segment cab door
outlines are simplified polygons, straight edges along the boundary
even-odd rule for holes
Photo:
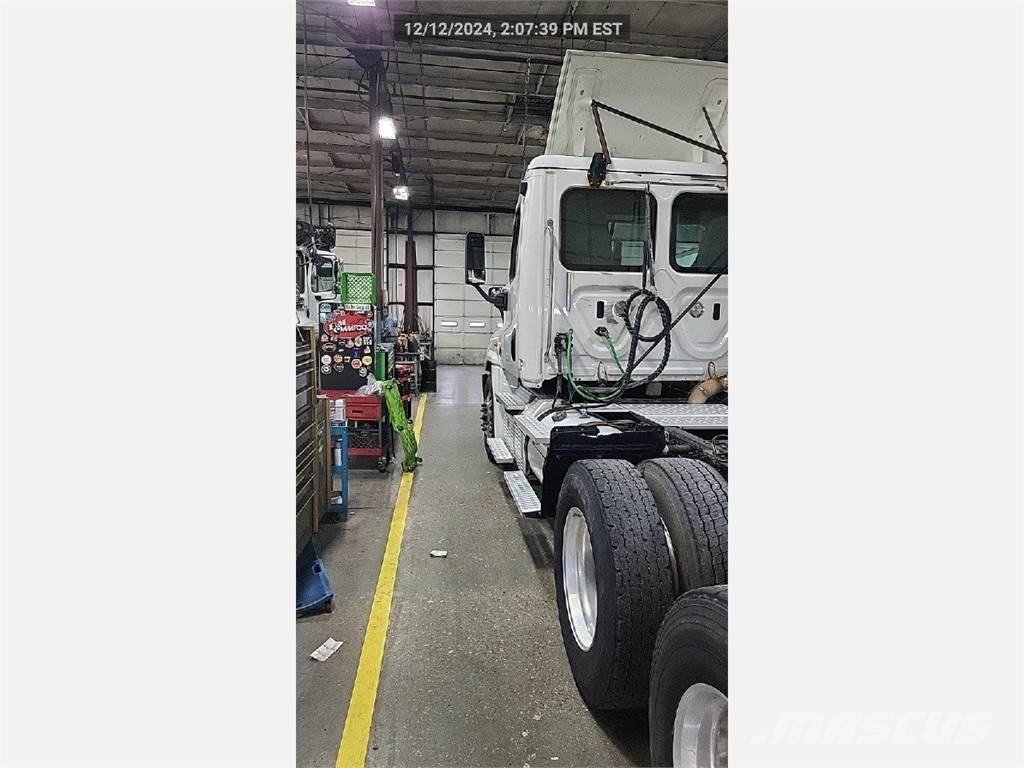
[[[513,231],[509,264],[507,292],[507,306],[501,325],[497,333],[501,363],[507,383],[513,388],[519,384],[519,368],[517,360],[516,339],[516,331],[518,323],[518,250],[520,239],[522,194],[520,195],[513,221]]]

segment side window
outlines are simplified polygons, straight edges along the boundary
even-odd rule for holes
[[[517,254],[520,225],[520,209],[517,207],[514,217],[513,226],[513,231],[510,256],[509,269],[509,283],[515,277],[517,266]]]
[[[676,271],[687,273],[724,274],[728,272],[727,236],[727,194],[704,194],[682,193],[673,202],[670,250],[670,262]]]
[[[563,265],[569,270],[586,271],[639,272],[643,269],[645,251],[649,242],[653,248],[654,238],[656,205],[652,196],[640,190],[575,188],[565,191],[561,200],[560,258]]]

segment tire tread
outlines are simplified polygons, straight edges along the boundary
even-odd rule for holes
[[[728,497],[727,484],[718,472],[704,462],[687,458],[645,460],[639,467],[646,478],[653,472],[661,472],[676,491],[681,502],[682,522],[687,531],[687,542],[674,542],[675,547],[688,546],[695,557],[699,576],[690,579],[696,583],[682,584],[679,591],[728,582]]]
[[[679,697],[688,685],[698,682],[710,683],[728,696],[728,585],[717,585],[694,589],[679,597],[666,615],[657,637],[652,661],[649,712],[651,762],[652,766],[670,766],[672,761],[672,721]]]
[[[599,702],[588,702],[593,708],[618,709],[645,705],[648,693],[651,658],[659,626],[674,597],[670,558],[654,499],[636,467],[624,460],[597,459],[577,461],[570,471],[585,473],[594,484],[602,501],[603,513],[613,554],[616,588],[616,616],[614,661],[608,685]]]

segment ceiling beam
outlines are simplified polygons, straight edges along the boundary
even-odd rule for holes
[[[420,157],[411,162],[406,159],[404,166],[407,173],[419,173],[425,175],[450,175],[487,178],[494,179],[508,179],[513,177],[494,170],[468,167],[466,163],[456,163],[450,167],[438,167],[435,160],[428,155]],[[336,153],[331,152],[328,160],[310,157],[310,168],[328,168],[350,170],[368,171],[366,163],[341,157]],[[296,160],[302,165],[306,165],[304,155],[299,155]],[[518,171],[514,177],[518,181]]]
[[[518,195],[519,178],[501,180],[490,183],[479,181],[472,181],[440,175],[431,175],[435,183],[435,189],[442,193],[447,190],[451,190],[455,194],[468,191],[476,191],[501,195]],[[355,192],[364,192],[370,195],[370,180],[363,175],[350,177],[344,176],[323,176],[315,173],[309,178],[313,184],[326,184],[342,185]],[[302,182],[298,187],[303,190],[306,177],[302,175],[297,178]],[[390,186],[387,179],[384,186]],[[416,184],[411,185],[415,190]]]
[[[412,136],[411,130],[430,135],[422,138],[442,139],[446,136],[457,135],[474,136],[478,139],[500,132],[506,128],[511,127],[517,130],[522,127],[522,114],[509,118],[507,108],[505,112],[488,113],[486,118],[472,120],[473,125],[483,129],[480,133],[461,132],[454,126],[445,126],[441,128],[400,128],[399,135]],[[349,122],[339,122],[328,120],[310,110],[310,125],[312,132],[323,131],[346,135],[358,133],[367,133],[369,129],[369,120],[366,112],[351,112],[344,110],[339,110]],[[434,121],[461,121],[459,110],[453,109],[430,115],[427,119]],[[543,123],[531,122],[531,128],[541,128],[546,132],[547,122]],[[407,116],[396,113],[397,118],[404,121]],[[296,119],[300,127],[304,125],[300,117]],[[404,130],[409,130],[410,134],[405,134]],[[409,119],[424,119],[411,117]]]
[[[399,111],[404,100],[408,99],[425,103],[442,104],[473,105],[485,108],[497,106],[507,108],[509,96],[519,99],[523,96],[522,90],[505,92],[500,90],[486,89],[477,90],[446,85],[435,87],[451,90],[449,95],[429,95],[422,93],[422,89],[418,92],[410,91],[392,95],[392,106],[394,111]],[[310,77],[307,86],[300,75],[296,87],[298,93],[308,92],[317,96],[335,96],[358,100],[366,96],[365,92],[357,88],[357,80],[331,77],[319,78]],[[540,103],[534,106],[546,108],[553,104],[554,94],[548,95],[534,93],[530,97],[538,99]]]
[[[425,107],[417,104],[409,104],[399,109],[405,116],[417,118],[440,118],[454,120],[475,122],[485,120],[503,122],[507,106],[500,103],[495,104],[496,110],[470,109],[456,102],[446,103],[438,102]],[[350,101],[337,98],[327,98],[310,95],[307,106],[311,109],[340,112],[359,113],[365,111],[365,107],[357,101]],[[538,108],[535,102],[531,100],[531,107],[528,119],[529,124],[547,126],[550,116],[550,109],[545,112]],[[516,114],[516,121],[522,124],[522,114]]]
[[[407,64],[399,79],[403,88],[435,88],[511,96],[522,96],[525,86],[525,74],[509,72],[506,78],[495,77],[481,78],[454,72],[450,75],[428,75],[415,72],[416,64]],[[333,86],[353,88],[359,81],[362,74],[361,69],[337,65],[321,67],[308,75],[310,90]],[[554,98],[556,83],[552,80],[543,86],[543,90],[536,94],[540,97]],[[300,62],[297,66],[296,76],[300,84],[305,76]],[[410,91],[404,91],[405,98],[419,98],[421,94]]]
[[[459,45],[414,44],[406,41],[397,41],[399,45],[383,45],[364,43],[350,43],[346,41],[339,41],[333,34],[327,38],[310,35],[308,44],[322,46],[340,42],[348,50],[359,50],[404,53],[408,55],[419,53],[460,58],[473,58],[490,61],[516,62],[521,63],[529,60],[540,63],[561,64],[562,56],[551,53],[532,53],[509,49],[498,51],[492,47],[478,48],[468,45]],[[299,46],[303,42],[300,29],[296,42]]]
[[[424,55],[417,50],[410,53],[403,65],[418,68],[442,69],[448,72],[457,71],[464,71],[478,74],[482,73],[506,76],[522,72],[522,63],[516,61],[511,68],[503,62],[494,63],[481,59],[472,60],[447,56]],[[313,45],[308,52],[308,58],[312,60],[321,60],[325,62],[356,62],[354,57],[345,47]],[[326,64],[318,63],[310,71],[311,76]],[[303,50],[301,45],[296,47],[297,60],[302,56]],[[542,66],[558,67],[554,64],[543,64]]]
[[[494,205],[510,211],[514,210],[516,203],[516,197],[503,197],[495,200],[485,193],[475,194],[466,192],[442,198],[435,195],[435,204],[437,208],[445,208],[463,205]],[[368,204],[369,197],[360,193],[331,189],[314,189],[313,195],[314,203],[318,197],[339,197],[344,196],[349,202]],[[421,207],[427,206],[430,199],[428,190],[422,189],[411,191],[411,198],[418,201]],[[397,204],[404,207],[404,202],[396,201],[390,197],[385,201],[386,205]],[[305,198],[304,192],[297,191],[296,197],[304,202]]]
[[[439,160],[451,160],[472,162],[514,164],[522,161],[522,153],[515,155],[506,155],[425,149],[424,152],[429,152],[430,157]],[[361,155],[364,151],[359,147],[348,145],[316,143],[311,142],[308,149],[312,152],[335,152],[341,154],[352,154]],[[541,154],[539,147],[527,147],[526,155],[528,159]],[[305,152],[304,140],[297,140],[296,145],[297,152]]]
[[[477,199],[451,199],[444,204],[437,204],[433,207],[438,210],[452,210],[472,212],[510,214],[514,212],[514,205],[496,203],[491,205],[487,200]],[[349,196],[326,192],[322,192],[312,200],[314,205],[339,205],[357,207],[369,207],[369,202],[361,196]],[[430,210],[431,206],[429,201],[413,201],[413,210]],[[408,204],[404,202],[387,201],[386,208],[400,207],[404,209]],[[306,205],[306,197],[297,197],[297,204]]]
[[[505,136],[482,133],[470,133],[438,129],[430,130],[400,127],[399,132],[399,139],[416,139],[446,142],[446,141],[472,143],[484,145],[503,144],[511,145],[515,143],[515,132]],[[366,139],[365,145],[368,149],[369,129],[368,125],[358,126],[342,123],[329,122],[311,119],[311,140],[328,141],[333,138],[330,134],[342,134],[347,137]],[[544,146],[545,140],[541,138],[532,138],[528,136],[527,145]],[[494,121],[495,131],[500,131],[504,123]],[[509,123],[509,127],[518,130],[520,124]]]

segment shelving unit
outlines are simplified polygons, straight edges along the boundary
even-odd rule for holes
[[[410,370],[409,380],[410,388],[410,394],[414,396],[419,393],[420,365],[420,352],[396,352],[396,369],[402,366],[408,366]]]

